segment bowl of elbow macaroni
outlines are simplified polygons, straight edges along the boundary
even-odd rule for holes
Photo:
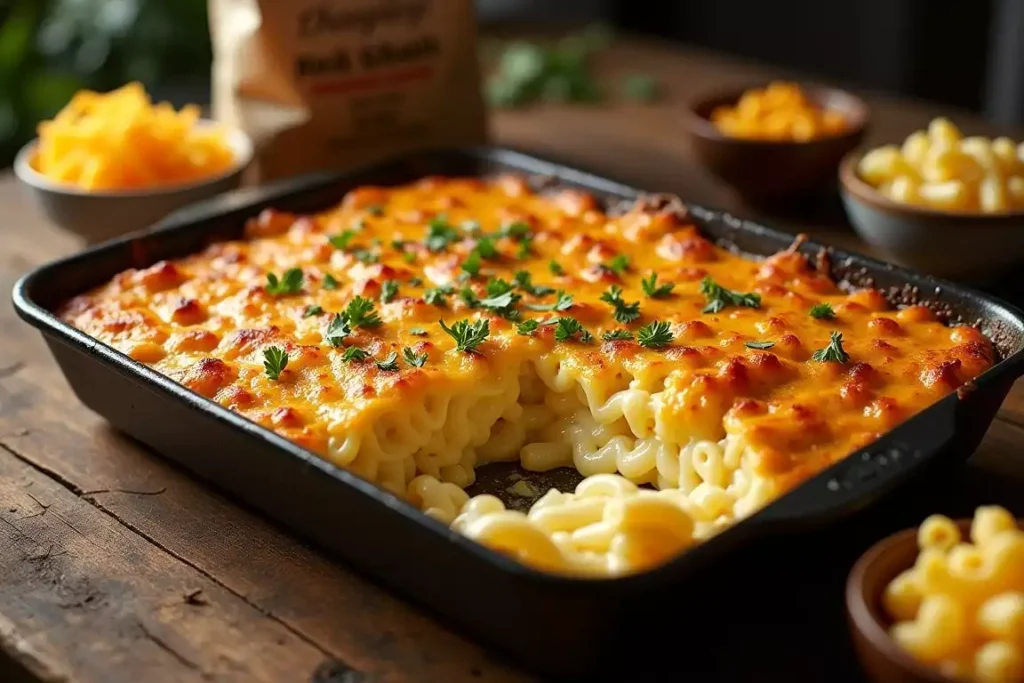
[[[870,549],[854,566],[847,583],[846,600],[851,631],[858,655],[870,678],[880,683],[890,681],[924,682],[973,681],[980,683],[1024,682],[1024,534],[1019,521],[1004,508],[984,505],[976,510],[973,519],[957,522],[941,515],[931,515],[916,528],[891,536]]]
[[[936,118],[924,129],[912,133],[900,144],[890,144],[847,155],[840,167],[841,194],[849,219],[858,234],[887,258],[899,264],[941,276],[982,280],[1024,258],[1024,143],[1004,137],[965,136],[948,118]]]

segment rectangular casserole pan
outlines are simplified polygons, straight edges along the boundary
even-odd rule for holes
[[[427,175],[482,176],[511,171],[545,178],[549,184],[582,188],[611,203],[638,196],[634,188],[507,149],[473,148],[421,153],[355,173],[306,176],[267,187],[241,190],[177,212],[152,231],[112,241],[36,269],[19,280],[12,295],[20,317],[39,329],[78,398],[114,425],[408,597],[435,610],[474,637],[496,647],[530,669],[562,679],[636,674],[638,661],[664,638],[671,653],[679,647],[680,632],[658,627],[649,613],[692,609],[704,588],[696,573],[722,560],[737,544],[778,533],[820,527],[848,517],[941,462],[964,460],[975,450],[1014,381],[1024,372],[1024,313],[983,294],[856,255],[829,249],[834,278],[854,286],[875,286],[887,292],[894,303],[920,301],[942,310],[954,321],[976,324],[997,344],[1001,360],[963,391],[949,396],[740,523],[655,570],[619,579],[587,580],[548,575],[530,569],[458,535],[396,497],[181,386],[58,320],[51,311],[64,301],[110,279],[120,271],[190,254],[213,242],[240,237],[244,221],[268,206],[298,213],[327,209],[356,186],[401,184]],[[696,222],[708,237],[747,254],[768,255],[791,245],[794,237],[711,210],[689,206]],[[809,241],[800,248],[811,257],[823,248]]]

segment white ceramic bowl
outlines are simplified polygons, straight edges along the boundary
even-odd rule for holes
[[[253,158],[253,144],[250,138],[239,130],[231,129],[228,135],[228,143],[234,153],[235,160],[231,168],[223,174],[188,184],[134,190],[93,192],[54,182],[36,171],[30,163],[35,153],[37,140],[32,140],[19,151],[14,164],[15,175],[30,191],[39,206],[53,223],[84,238],[87,243],[95,243],[149,227],[177,209],[238,187],[244,171]],[[213,121],[201,120],[198,126],[212,126]]]
[[[979,282],[989,281],[1024,259],[1024,211],[1001,214],[958,213],[901,204],[889,199],[860,178],[856,171],[862,152],[851,152],[840,165],[840,183],[842,199],[848,216],[856,232],[867,242],[879,250],[883,256],[900,265],[941,277]]]

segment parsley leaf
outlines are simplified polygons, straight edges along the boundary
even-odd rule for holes
[[[428,353],[425,352],[418,354],[410,347],[403,347],[403,358],[410,366],[417,367],[422,367],[428,359]]]
[[[409,250],[405,250],[402,254],[403,261],[408,264],[414,263],[416,259],[416,253]]]
[[[498,257],[499,253],[495,245],[493,238],[485,236],[478,238],[475,249],[481,257],[488,260],[492,260]]]
[[[426,248],[432,252],[437,252],[444,251],[449,245],[462,239],[462,234],[450,225],[445,217],[438,216],[431,219],[428,224],[428,234],[424,241]]]
[[[516,258],[522,260],[529,258],[532,253],[532,236],[526,235],[520,240],[516,255]]]
[[[642,279],[641,283],[644,294],[650,298],[663,298],[669,296],[676,284],[670,283],[657,284],[657,273],[652,271],[649,277]]]
[[[331,320],[324,335],[324,340],[334,347],[338,347],[342,345],[344,339],[350,335],[352,331],[346,318],[341,314],[335,314]]]
[[[408,333],[415,336],[427,336],[428,332],[422,328],[411,328]]]
[[[390,303],[397,296],[399,288],[399,283],[394,280],[387,280],[382,283],[380,297],[380,301],[383,303]]]
[[[810,316],[817,319],[830,320],[835,319],[835,313],[830,303],[818,303],[811,307],[809,311]]]
[[[639,302],[627,303],[621,298],[622,290],[619,286],[613,285],[600,296],[600,300],[610,305],[614,308],[614,317],[616,321],[622,324],[627,324],[634,321],[640,317],[639,306]]]
[[[586,343],[591,340],[591,336],[579,321],[572,317],[559,317],[554,321],[555,331],[555,341],[568,341],[578,336],[580,342]]]
[[[290,268],[284,272],[280,280],[274,273],[267,273],[267,283],[265,288],[268,293],[275,296],[292,294],[296,294],[302,289],[303,279],[303,271],[299,268]]]
[[[430,288],[424,291],[424,300],[427,304],[442,307],[447,305],[447,297],[452,291],[449,286],[444,286],[442,287]]]
[[[833,330],[830,335],[830,342],[825,348],[815,351],[812,355],[812,360],[820,362],[834,362],[845,363],[849,361],[849,356],[843,348],[842,343],[842,333]]]
[[[514,289],[514,285],[500,278],[492,279],[486,284],[486,290],[489,297],[499,296],[512,291]]]
[[[531,310],[538,311],[564,311],[569,309],[573,303],[573,298],[571,294],[567,294],[562,290],[558,290],[556,297],[556,301],[552,304],[527,304],[526,307]]]
[[[632,340],[634,337],[633,333],[627,330],[618,330],[603,332],[602,339],[606,341],[625,340]]]
[[[529,336],[538,329],[540,325],[537,320],[530,320],[529,319],[517,324],[517,334],[524,336]]]
[[[360,249],[353,252],[353,256],[358,260],[364,264],[371,265],[379,262],[380,258],[379,254],[377,251],[370,249]]]
[[[502,226],[499,231],[499,236],[511,238],[515,240],[522,240],[531,238],[531,226],[527,223],[523,221],[513,221]]]
[[[475,249],[473,249],[461,265],[462,271],[472,277],[479,275],[481,260],[481,255],[479,251]]]
[[[365,360],[370,355],[362,349],[355,346],[347,347],[342,357],[344,362],[361,361]]]
[[[507,319],[515,319],[520,314],[514,307],[522,297],[518,294],[510,291],[504,293],[496,296],[492,296],[479,301],[479,305],[490,310]]]
[[[303,313],[303,318],[306,318],[320,315],[324,312],[321,306],[313,304],[306,307]]]
[[[488,320],[481,319],[471,323],[467,320],[459,320],[449,327],[442,321],[440,321],[441,328],[456,341],[457,351],[470,352],[475,351],[476,347],[486,340],[490,333]]]
[[[329,290],[334,290],[338,288],[339,284],[335,277],[328,273],[323,275],[322,284],[323,288]]]
[[[730,306],[739,306],[755,308],[760,308],[761,296],[755,293],[737,293],[723,287],[712,280],[710,276],[704,276],[700,286],[700,291],[706,297],[707,303],[703,310],[704,313],[716,313]]]
[[[776,343],[772,341],[747,341],[744,345],[748,348],[760,350],[771,349]]]
[[[342,314],[349,323],[354,327],[371,328],[380,325],[382,322],[375,310],[373,302],[369,299],[359,296],[357,296],[351,300]]]
[[[340,233],[329,237],[329,243],[337,249],[344,250],[349,246],[349,244],[356,235],[357,231],[350,229],[345,229]]]
[[[268,378],[275,381],[279,379],[280,375],[288,365],[288,355],[286,351],[280,347],[276,346],[272,346],[265,349],[263,355],[265,372]]]
[[[630,266],[629,260],[627,256],[622,254],[619,254],[612,258],[605,266],[609,270],[619,275],[624,274],[626,270],[628,270]]]
[[[534,285],[531,280],[531,276],[529,272],[524,270],[515,271],[514,279],[518,287],[527,293],[537,297],[543,297],[555,292],[554,288],[540,285]]]
[[[549,271],[556,276],[560,276],[564,275],[564,270],[562,266],[555,260],[551,260],[548,264]]]
[[[459,297],[468,307],[475,308],[479,306],[480,302],[472,288],[466,284],[459,292]]]
[[[423,282],[421,278],[415,276],[408,279],[408,284],[411,286],[418,287],[422,286]]]
[[[397,352],[393,351],[383,360],[379,360],[375,361],[376,366],[383,371],[394,371],[398,370],[398,356]]]
[[[666,321],[654,321],[640,328],[637,335],[637,339],[640,345],[649,348],[662,348],[667,346],[673,341],[674,337],[670,328],[670,324]]]

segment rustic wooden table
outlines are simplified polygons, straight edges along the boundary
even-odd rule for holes
[[[354,681],[491,682],[532,680],[528,676],[252,512],[236,504],[115,431],[75,400],[36,332],[17,320],[9,305],[0,306],[0,651],[0,679],[111,683],[190,681]],[[719,634],[708,647],[661,656],[676,672],[704,672],[703,680],[860,680],[846,640],[842,615],[842,582],[852,560],[877,535],[914,522],[933,509],[964,515],[980,502],[1000,502],[1024,514],[1024,385],[1017,385],[976,455],[957,477],[908,493],[848,525],[750,550],[707,589],[721,598],[718,609],[679,620],[681,646],[700,623]],[[652,190],[678,192],[683,198],[756,217],[692,163],[675,119],[678,103],[698,90],[778,76],[777,72],[647,43],[625,42],[613,48],[603,66],[610,76],[637,69],[660,76],[668,85],[670,99],[656,106],[614,105],[603,109],[563,108],[496,114],[495,141],[561,158]],[[44,222],[9,176],[0,185],[0,291],[9,291],[18,276],[35,265],[80,248],[72,238]],[[933,106],[870,96],[874,118],[872,141],[897,140],[941,111]],[[772,217],[778,225],[811,233],[816,239],[856,249],[860,246],[834,206],[827,201],[804,216]],[[977,132],[998,133],[962,113],[945,111]],[[637,653],[645,660],[659,659],[657,653]]]

